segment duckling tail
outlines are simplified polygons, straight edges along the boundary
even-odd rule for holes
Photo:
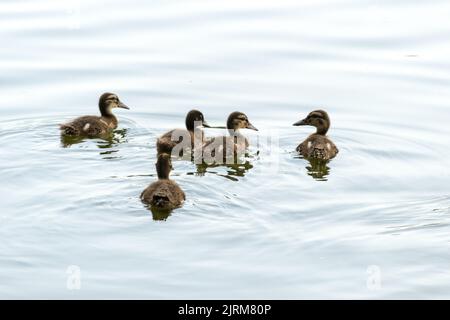
[[[313,157],[319,159],[325,159],[326,157],[326,150],[323,148],[319,146],[320,147],[315,147],[313,150]]]
[[[168,204],[169,200],[167,197],[163,196],[159,196],[155,195],[153,198],[153,205],[155,205],[157,207],[164,207]]]
[[[77,134],[79,133],[78,130],[76,128],[70,125],[66,124],[60,124],[60,129],[64,135],[73,136],[79,135]]]

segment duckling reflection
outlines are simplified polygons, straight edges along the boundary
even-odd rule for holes
[[[72,146],[73,145],[81,143],[85,141],[86,139],[85,137],[79,136],[75,136],[61,135],[60,137],[61,147],[66,148],[68,148]]]
[[[252,163],[248,160],[243,163],[225,164],[210,164],[204,163],[196,165],[197,171],[194,173],[187,173],[193,175],[194,174],[199,176],[203,176],[207,173],[218,175],[233,181],[237,181],[240,180],[236,177],[244,177],[246,173],[254,167]],[[207,170],[210,168],[216,168],[219,167],[223,167],[227,168],[227,174],[223,174],[213,170]]]
[[[127,142],[127,137],[128,129],[124,128],[122,129],[117,129],[111,132],[108,132],[100,136],[93,140],[98,148],[104,150],[100,152],[100,155],[107,155],[114,154],[120,150],[115,149],[111,149],[122,143]],[[61,146],[64,148],[68,148],[73,145],[82,143],[86,141],[87,137],[77,136],[73,136],[61,135]]]
[[[320,181],[327,181],[327,177],[330,173],[330,169],[331,168],[326,165],[330,162],[329,161],[318,159],[308,159],[310,165],[305,167],[308,171],[308,175],[314,178],[315,180]]]
[[[152,216],[153,220],[158,221],[165,221],[171,214],[172,210],[168,209],[163,209],[151,206],[149,208],[152,213]]]
[[[79,117],[67,123],[60,125],[61,134],[66,136],[75,137],[86,137],[90,138],[99,137],[101,138],[108,134],[111,130],[116,129],[118,124],[118,120],[112,112],[112,109],[117,108],[129,109],[130,108],[121,102],[116,94],[110,93],[105,93],[100,96],[99,103],[99,108],[101,116],[85,116]]]
[[[169,179],[170,172],[172,168],[171,157],[168,153],[160,153],[156,163],[156,169],[158,177],[158,180],[149,185],[142,193],[140,197],[143,203],[149,205],[151,210],[157,212],[162,212],[174,209],[181,206],[185,199],[185,194],[183,191],[175,181]]]

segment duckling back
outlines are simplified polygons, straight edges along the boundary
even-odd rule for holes
[[[102,117],[94,116],[83,116],[78,118],[77,118],[70,122],[65,124],[60,124],[60,129],[63,135],[72,136],[83,136],[92,137],[100,135],[107,133],[110,129],[114,129],[117,125],[117,121],[109,121],[106,119],[102,119]]]
[[[207,163],[214,162],[214,160],[225,163],[231,159],[235,159],[235,158],[245,154],[249,145],[247,138],[241,136],[237,137],[233,136],[220,136],[209,139],[205,142],[202,147],[202,151],[203,157]]]
[[[185,194],[176,182],[168,179],[163,180],[159,180],[153,183],[145,189],[142,193],[140,198],[144,203],[163,209],[170,209],[175,208],[181,206],[185,199]]]

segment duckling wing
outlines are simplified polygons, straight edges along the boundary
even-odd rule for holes
[[[221,163],[226,161],[228,157],[234,157],[237,151],[237,147],[232,137],[219,136],[208,140],[203,145],[203,160],[207,163]]]
[[[339,150],[334,143],[330,140],[329,139],[330,147],[331,145],[330,151],[332,155],[331,157],[334,157],[339,151]]]
[[[317,144],[317,145],[320,150],[323,150],[325,160],[326,159],[330,159],[334,157],[335,157],[338,152],[338,150],[336,146],[328,137],[324,136],[317,138],[318,143]]]
[[[300,153],[303,157],[308,157],[309,155],[309,149],[312,143],[309,138],[308,138],[297,146],[296,151]]]

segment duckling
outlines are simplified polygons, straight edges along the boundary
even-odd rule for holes
[[[328,114],[323,110],[316,110],[311,112],[310,112],[306,118],[293,124],[294,126],[307,125],[313,126],[317,128],[316,133],[312,134],[304,141],[297,146],[296,151],[300,152],[303,157],[316,159],[327,160],[331,159],[337,155],[338,150],[334,143],[326,136],[326,134],[330,126],[330,120]]]
[[[168,210],[181,206],[185,199],[185,194],[176,182],[168,178],[172,167],[170,154],[162,153],[157,156],[156,169],[159,180],[154,182],[150,185],[142,192],[140,197],[143,202],[159,209]]]
[[[194,109],[187,113],[185,121],[186,129],[174,129],[167,132],[157,139],[157,153],[171,153],[173,148],[182,141],[184,136],[190,136],[191,139],[190,144],[191,150],[193,150],[194,144],[194,137],[195,128],[202,127],[211,128],[205,120],[204,115],[199,111]],[[201,130],[201,140],[203,143],[203,133]]]
[[[103,135],[116,128],[118,124],[117,118],[113,115],[112,110],[114,108],[119,108],[128,109],[130,108],[121,102],[116,94],[112,93],[105,93],[100,96],[99,105],[101,116],[83,116],[75,119],[65,124],[60,124],[60,128],[62,135],[71,136],[77,136],[94,137]]]
[[[221,136],[212,138],[203,145],[204,154],[209,154],[213,157],[215,157],[216,150],[220,153],[222,153],[225,160],[226,155],[235,155],[244,151],[249,147],[249,143],[246,137],[243,136],[239,131],[239,129],[249,129],[257,131],[259,130],[251,124],[248,118],[244,113],[236,111],[230,114],[227,120],[227,128],[230,135],[228,136]]]

